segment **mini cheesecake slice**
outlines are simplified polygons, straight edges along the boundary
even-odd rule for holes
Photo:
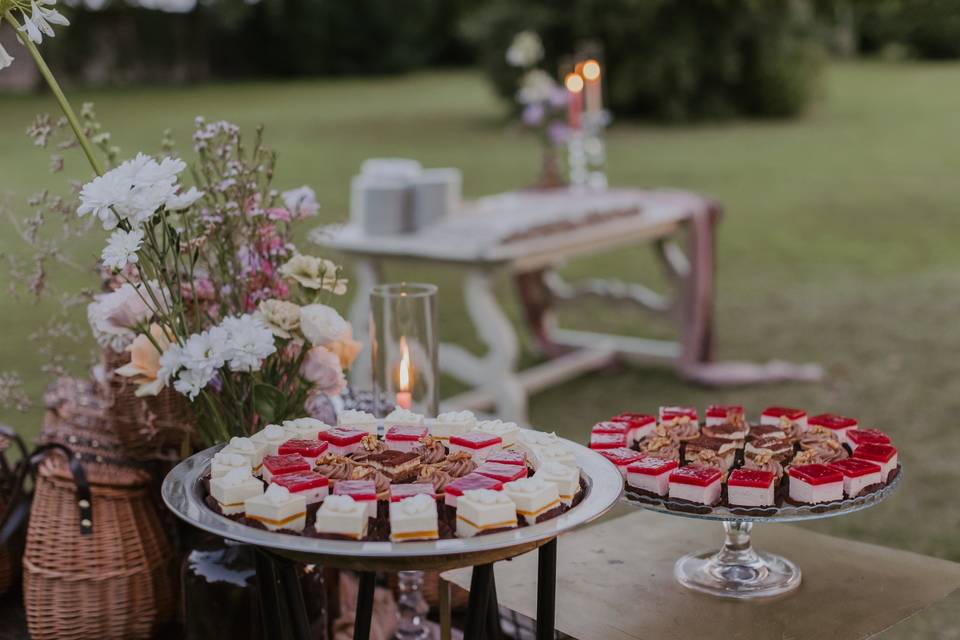
[[[617,448],[615,449],[607,449],[599,451],[601,455],[614,464],[624,478],[627,476],[627,469],[629,465],[641,459],[644,455],[634,450],[626,448]]]
[[[275,477],[286,474],[307,472],[312,470],[312,465],[308,462],[299,454],[288,454],[286,455],[269,455],[264,457],[263,461],[262,476],[263,480],[268,483],[272,482]]]
[[[855,497],[861,493],[868,487],[882,484],[882,470],[878,464],[865,460],[854,458],[849,458],[830,463],[828,466],[839,471],[843,474],[843,484],[844,494],[849,498]]]
[[[261,430],[251,436],[251,440],[265,448],[265,455],[277,455],[279,447],[283,443],[290,438],[286,429],[279,425],[268,425]]]
[[[512,450],[500,450],[494,452],[487,456],[486,462],[490,463],[505,464],[526,467],[527,461],[527,457],[524,452]]]
[[[249,459],[253,475],[259,476],[261,472],[262,458],[267,452],[268,446],[264,443],[258,442],[246,437],[233,437],[230,441],[220,452],[241,455]]]
[[[728,502],[731,506],[750,507],[760,507],[773,506],[775,502],[775,484],[776,476],[773,472],[758,470],[738,469],[731,472],[727,482],[728,494]]]
[[[810,428],[816,427],[830,430],[838,439],[842,443],[848,441],[846,437],[848,432],[858,428],[858,424],[857,420],[848,417],[831,414],[821,414],[809,418],[808,424]]]
[[[350,428],[363,431],[370,435],[378,436],[378,421],[375,415],[364,411],[356,410],[343,410],[338,413],[337,426]]]
[[[855,451],[857,447],[863,444],[871,444],[890,445],[892,442],[888,435],[881,431],[876,429],[861,429],[849,430],[846,435],[846,444],[850,447],[851,451]]]
[[[654,416],[640,413],[622,413],[610,419],[610,422],[618,422],[627,424],[628,428],[627,435],[628,441],[628,445],[638,442],[642,439],[652,434],[656,426],[656,419]]]
[[[514,528],[518,525],[516,504],[506,495],[501,491],[487,489],[466,490],[458,500],[456,510],[456,534],[460,537],[470,537],[507,528]]]
[[[317,440],[319,432],[331,429],[332,427],[321,421],[313,418],[306,417],[297,419],[284,421],[282,425],[287,433],[288,437],[292,439],[311,440]]]
[[[515,446],[520,430],[518,425],[513,422],[507,422],[499,420],[489,420],[478,422],[476,429],[481,432],[500,437],[501,441],[501,446],[505,448],[511,448]]]
[[[462,435],[475,429],[477,424],[476,419],[473,413],[469,411],[459,411],[457,412],[447,412],[439,414],[430,424],[430,433],[433,437],[446,443],[452,435]]]
[[[503,491],[516,505],[516,512],[530,525],[535,524],[540,517],[561,506],[558,488],[555,484],[542,479],[543,478],[523,478],[504,484]]]
[[[637,490],[662,497],[668,495],[669,485],[669,476],[678,466],[678,462],[674,460],[667,460],[647,455],[641,455],[641,458],[631,463],[627,468],[627,484]]]
[[[720,500],[722,484],[722,474],[717,468],[693,465],[689,465],[673,470],[670,475],[668,492],[669,498],[707,506],[716,505]]]
[[[451,436],[449,440],[449,449],[450,453],[455,453],[462,452],[470,454],[473,460],[478,463],[484,461],[488,455],[494,451],[502,448],[502,439],[498,436],[484,432],[478,431],[473,431],[466,434],[458,436]]]
[[[335,535],[354,540],[361,540],[367,536],[369,519],[366,505],[358,502],[348,495],[331,495],[323,503],[317,512],[314,527],[317,533]]]
[[[556,443],[537,448],[534,453],[534,456],[531,462],[535,470],[548,463],[555,462],[578,468],[576,457],[573,452],[568,446],[561,442],[554,442]]]
[[[398,542],[420,540],[434,540],[439,537],[438,526],[438,513],[435,498],[424,494],[418,494],[395,501],[391,501],[389,506],[390,536],[391,541]]]
[[[628,443],[627,439],[626,432],[620,433],[614,433],[592,432],[590,438],[590,448],[598,451],[614,449],[626,447]]]
[[[264,525],[269,530],[273,531],[284,529],[295,531],[302,531],[305,525],[306,513],[306,503],[303,495],[293,494],[286,488],[277,484],[271,484],[262,495],[250,498],[245,501],[245,516]]]
[[[303,496],[307,505],[315,504],[323,501],[329,495],[329,479],[316,472],[311,472],[294,473],[278,476],[274,478],[272,483],[287,488],[291,494]]]
[[[423,415],[401,408],[397,408],[384,418],[384,428],[388,429],[392,426],[421,426],[425,424],[425,419]]]
[[[844,491],[844,475],[839,471],[823,464],[806,464],[788,468],[789,484],[789,497],[795,503],[813,504],[842,500]]]
[[[320,432],[318,436],[320,440],[328,443],[328,452],[340,456],[346,456],[354,453],[362,447],[361,442],[366,435],[368,435],[366,431],[349,427],[336,427],[329,430]]]
[[[254,475],[249,458],[240,454],[221,451],[215,454],[211,462],[211,478],[218,478],[224,476],[231,471],[235,469],[241,469],[245,471],[250,475]]]
[[[528,460],[533,461],[535,450],[541,447],[558,442],[559,440],[555,433],[542,432],[531,429],[521,429],[519,434],[517,440],[514,450],[521,451],[527,455]]]
[[[251,475],[247,469],[234,469],[223,476],[210,480],[210,493],[225,516],[244,512],[244,504],[247,499],[261,495],[264,491],[263,483]]]
[[[580,473],[578,468],[555,462],[545,464],[538,469],[533,477],[542,479],[548,482],[552,482],[557,486],[560,499],[563,504],[569,507],[572,503],[576,496],[580,491]]]
[[[527,477],[527,468],[523,466],[490,462],[489,459],[477,467],[474,472],[494,479],[504,483],[510,482]]]
[[[377,494],[375,481],[371,480],[342,480],[335,483],[333,491],[334,495],[349,496],[356,502],[363,505],[366,509],[369,518],[376,518],[377,514]]]
[[[279,455],[299,454],[312,467],[318,458],[326,452],[328,448],[328,443],[317,440],[291,439],[280,446],[278,451]]]
[[[858,446],[852,458],[865,460],[875,463],[881,467],[882,479],[884,483],[888,482],[891,474],[898,466],[898,451],[893,445],[873,444],[863,444]]]
[[[746,424],[743,407],[738,405],[711,405],[707,407],[705,414],[705,426],[711,427],[726,424]]]
[[[780,426],[785,432],[786,437],[791,438],[799,437],[802,433],[806,431],[808,426],[808,420],[806,411],[799,409],[774,406],[776,407],[769,407],[762,412],[760,423],[761,425]]]
[[[463,496],[465,492],[473,490],[484,490],[501,491],[504,484],[500,481],[474,472],[460,478],[455,479],[447,484],[444,490],[444,503],[448,506],[456,508],[459,500]]]
[[[419,483],[393,484],[390,487],[390,502],[396,502],[417,495],[427,495],[436,502],[437,497],[435,488],[433,484],[429,482],[417,482]]]
[[[418,448],[422,445],[424,438],[429,434],[426,425],[399,425],[389,427],[386,431],[384,441],[389,449],[405,452],[410,452]]]

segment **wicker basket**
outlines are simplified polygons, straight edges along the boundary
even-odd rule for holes
[[[28,469],[27,450],[23,441],[11,428],[0,424],[0,595],[4,594],[13,586],[20,574],[25,528],[20,522],[25,518],[26,503],[27,497],[23,491],[24,478]],[[16,449],[20,459],[14,461],[8,455],[11,449]]]
[[[173,614],[173,552],[164,534],[148,489],[149,476],[141,471],[115,468],[109,485],[90,477],[93,530],[91,535],[83,535],[77,523],[80,517],[73,480],[63,458],[59,455],[50,457],[40,465],[31,514],[24,557],[24,597],[30,634],[35,640],[54,639],[64,640],[94,638],[99,640],[148,638]]]

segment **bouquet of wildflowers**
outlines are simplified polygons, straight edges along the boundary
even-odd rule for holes
[[[344,373],[360,350],[349,324],[327,302],[347,289],[339,266],[321,257],[301,254],[291,241],[293,225],[319,211],[314,192],[307,187],[281,192],[271,186],[277,156],[263,144],[261,129],[248,141],[234,124],[197,119],[192,139],[196,158],[188,173],[186,162],[171,156],[157,158],[141,154],[104,171],[100,156],[112,163],[117,151],[103,134],[90,136],[92,116],[77,117],[35,46],[44,35],[54,35],[49,25],[67,23],[52,7],[54,0],[0,0],[0,16],[14,27],[49,84],[96,176],[80,188],[75,214],[82,221],[93,221],[106,233],[99,266],[111,284],[109,290],[93,297],[87,308],[88,322],[100,347],[129,355],[129,361],[115,371],[137,383],[139,396],[155,395],[170,387],[193,402],[200,437],[207,445],[248,433],[261,425],[299,416],[321,395],[338,395],[346,385]],[[13,61],[8,52],[0,50],[0,68]],[[184,183],[188,174],[194,179],[188,188]]]

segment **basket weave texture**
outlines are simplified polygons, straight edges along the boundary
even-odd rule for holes
[[[160,624],[172,616],[174,604],[174,574],[173,551],[163,533],[162,527],[142,474],[118,469],[111,484],[91,483],[93,518],[93,535],[81,535],[79,525],[80,514],[76,501],[75,486],[63,459],[57,455],[43,462],[39,470],[24,555],[24,598],[30,635],[36,640],[125,639],[151,638]]]

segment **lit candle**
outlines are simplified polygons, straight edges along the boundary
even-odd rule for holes
[[[397,373],[398,389],[396,396],[396,405],[401,408],[407,410],[411,409],[412,403],[412,393],[414,373],[405,336],[401,336],[400,341],[400,345],[401,357]]]
[[[583,104],[582,106],[584,83],[583,77],[577,73],[568,73],[565,79],[564,84],[568,92],[568,115],[569,125],[571,129],[579,129]]]
[[[587,111],[593,114],[599,113],[602,108],[601,70],[599,62],[593,59],[589,59],[583,63],[582,70],[582,74],[586,84],[586,105]]]

